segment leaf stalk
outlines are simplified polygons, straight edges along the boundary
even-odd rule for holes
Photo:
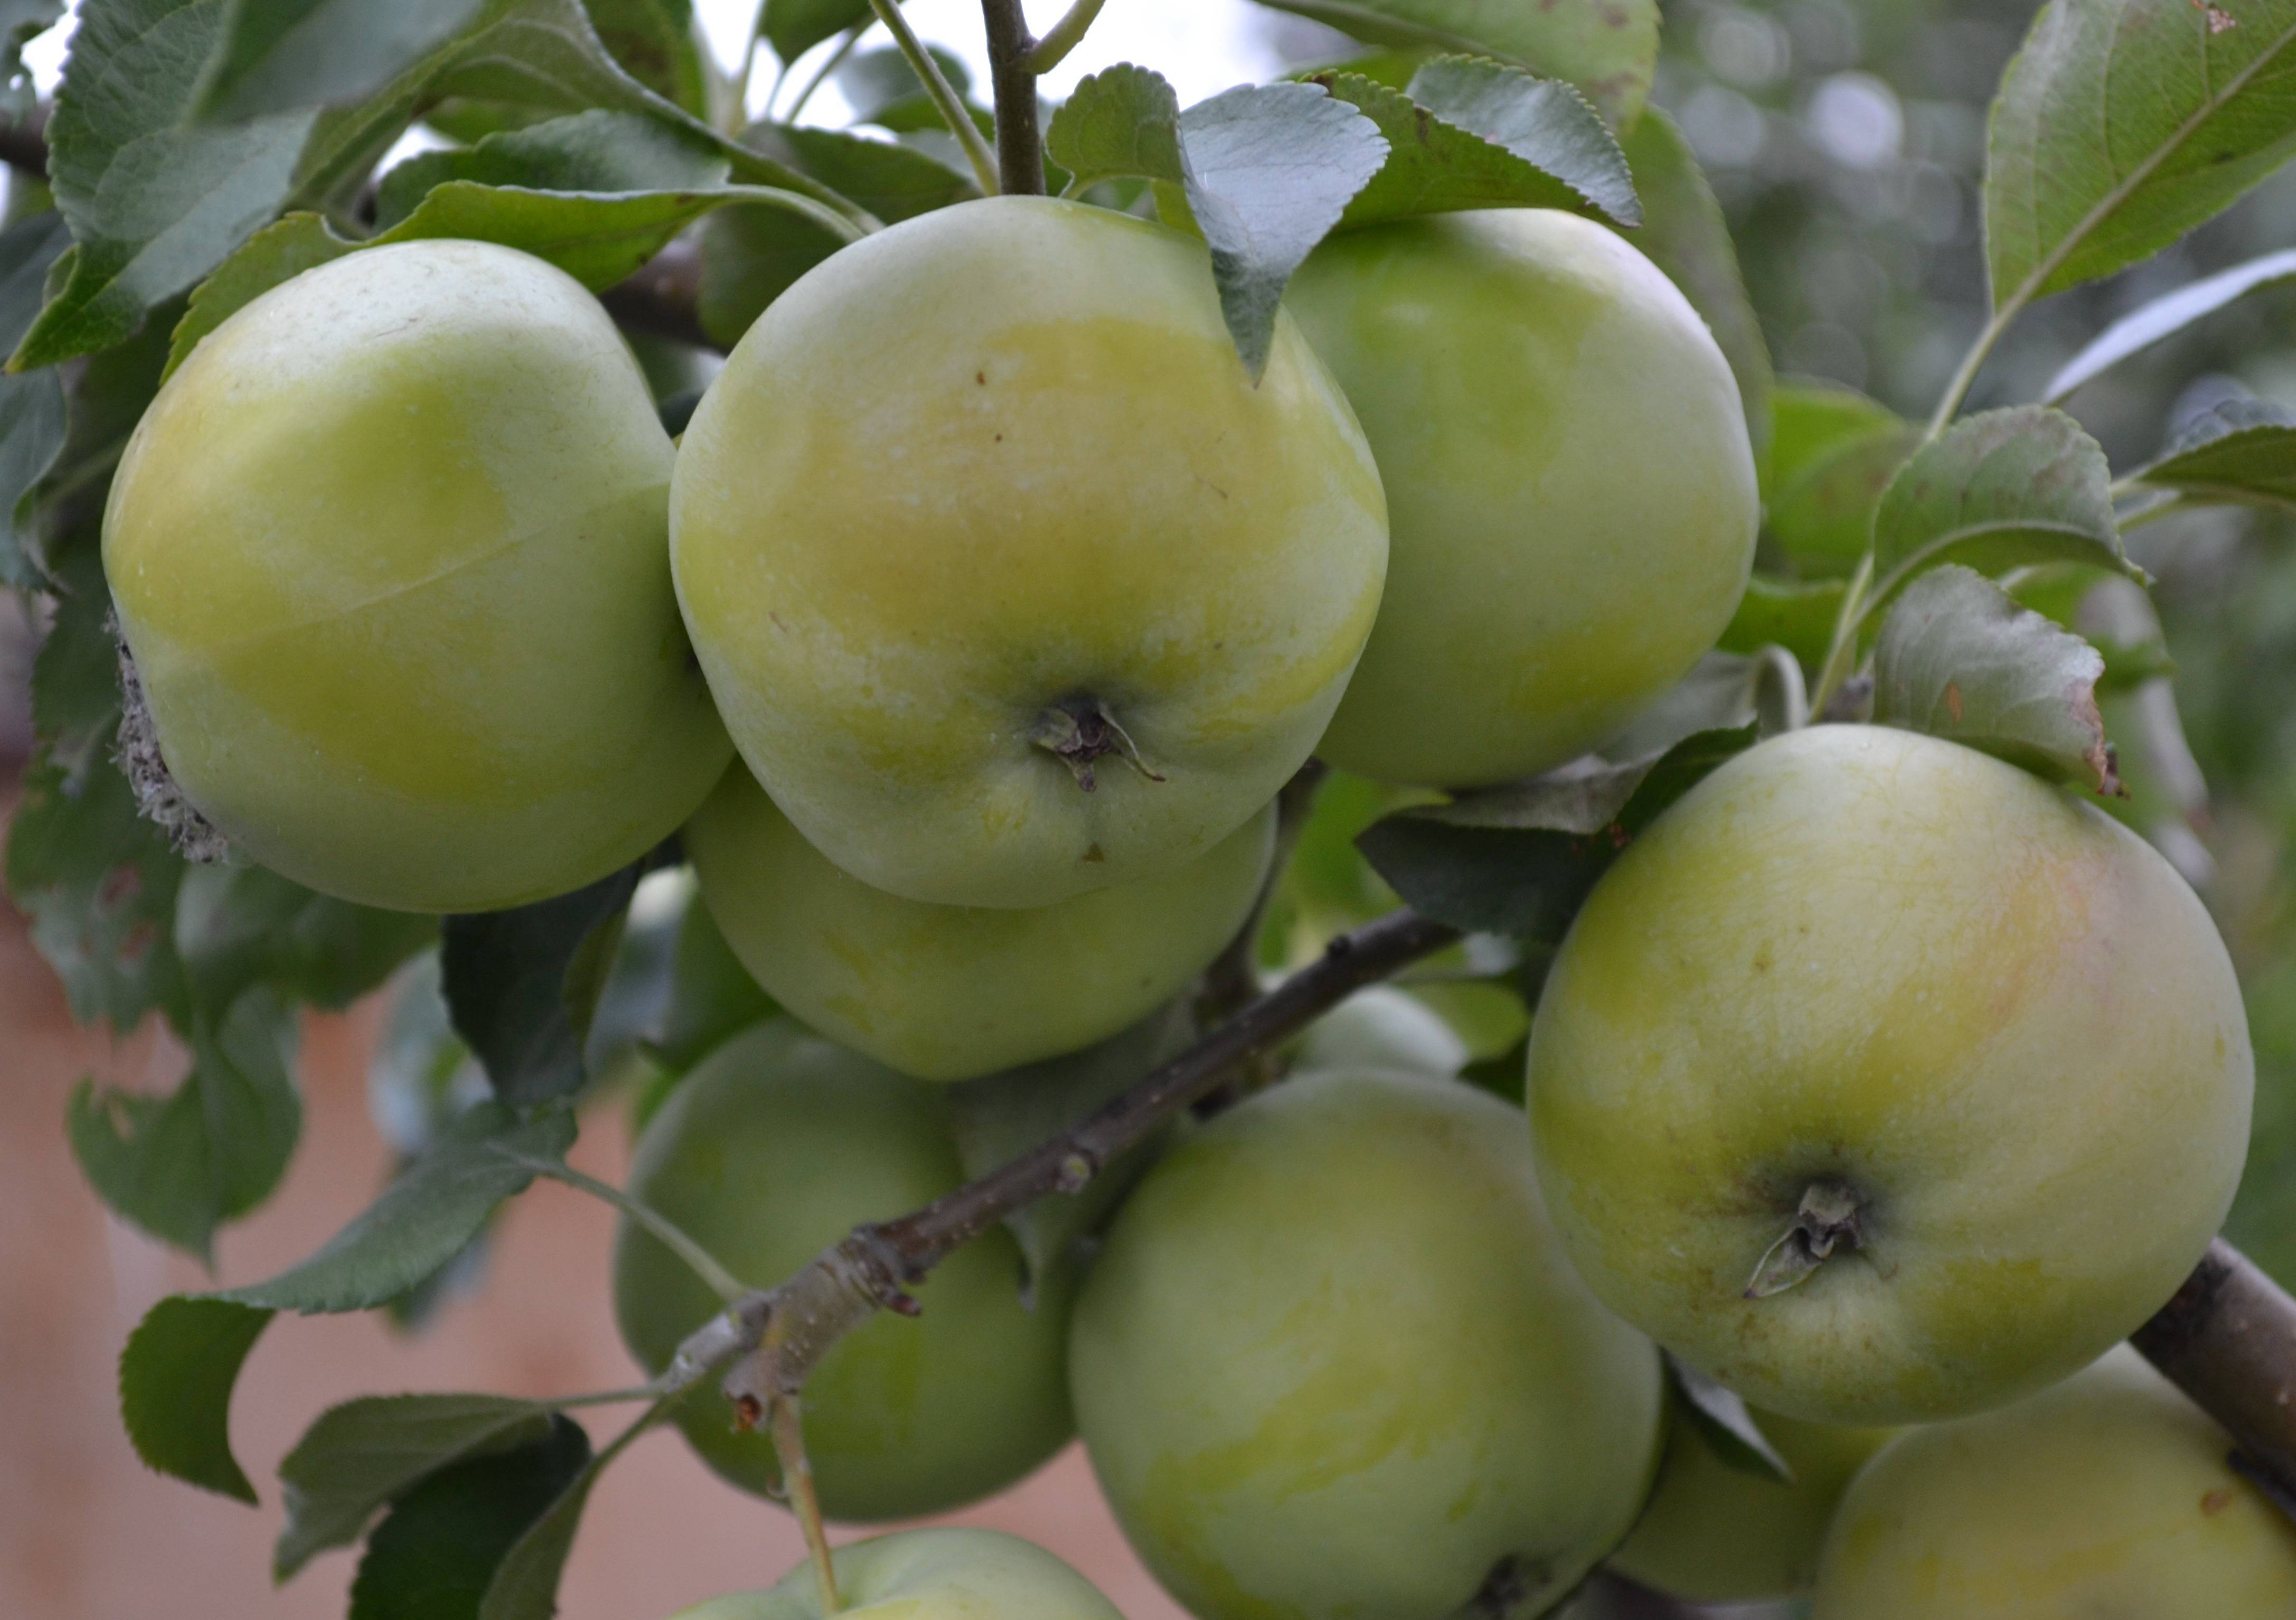
[[[882,22],[963,149],[983,195],[996,195],[999,190],[996,157],[972,120],[971,113],[906,18],[897,0],[868,0],[877,21]]]

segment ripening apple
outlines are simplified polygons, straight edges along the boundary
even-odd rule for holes
[[[1824,1548],[1812,1620],[2253,1620],[2296,1615],[2296,1525],[2233,1464],[2234,1441],[2133,1350],[2122,1347],[2066,1382],[1999,1410],[1906,1433],[1883,1450],[1851,1483]]]
[[[1655,1349],[1596,1303],[1570,1269],[1539,1202],[1520,1111],[1457,1081],[1393,1073],[1336,1072],[1298,1076],[1219,1116],[1168,1153],[1119,1212],[1078,1303],[1070,1353],[1078,1426],[1108,1501],[1148,1567],[1198,1620],[1444,1620],[1487,1589],[1518,1595],[1524,1614],[1569,1591],[1624,1534],[1642,1505],[1657,1455],[1662,1387]]]
[[[964,1181],[941,1093],[775,1018],[722,1045],[670,1094],[639,1139],[628,1189],[754,1287],[781,1283],[859,1222],[906,1213]],[[1034,1468],[1073,1432],[1062,1365],[1070,1295],[1062,1276],[1040,1278],[1033,1311],[1021,1304],[1020,1251],[1001,1226],[961,1248],[919,1285],[920,1317],[877,1313],[824,1355],[803,1389],[804,1431],[824,1512],[835,1519],[881,1520],[943,1511],[991,1493]],[[665,1367],[682,1339],[721,1309],[721,1302],[670,1251],[625,1221],[616,1243],[614,1306],[624,1340],[651,1373]],[[679,1424],[705,1462],[733,1484],[763,1494],[779,1480],[773,1446],[764,1431],[735,1432],[730,1405],[708,1380],[685,1403]]]
[[[1390,985],[1374,985],[1355,993],[1316,1021],[1300,1041],[1294,1056],[1295,1065],[1303,1072],[1332,1069],[1386,1069],[1446,1076],[1456,1075],[1469,1058],[1465,1044],[1441,1016],[1406,991]]]
[[[637,366],[603,308],[576,281],[539,259],[482,242],[431,240],[365,249],[301,275],[246,305],[209,334],[164,386],[135,430],[111,489],[102,542],[105,571],[168,769],[187,799],[243,853],[317,891],[378,906],[433,912],[495,909],[569,891],[625,865],[671,833],[709,791],[731,752],[679,624],[667,553],[667,500],[674,455]]]
[[[1608,1567],[1646,1586],[1699,1603],[1733,1603],[1792,1597],[1808,1591],[1836,1503],[1860,1467],[1898,1431],[1885,1428],[1849,1428],[1806,1423],[1756,1409],[1750,1413],[1792,1473],[1791,1481],[1734,1466],[1719,1456],[1695,1421],[1677,1408],[1672,1419],[1656,1489],[1625,1542],[1607,1560]]]
[[[1755,469],[1740,399],[1729,367],[1699,315],[1661,271],[1611,230],[1557,210],[1513,209],[1420,217],[1337,234],[1322,243],[1292,279],[1284,300],[1354,406],[1381,470],[1393,530],[1387,589],[1368,647],[1317,752],[1339,768],[1385,780],[1452,787],[1503,781],[1540,771],[1587,751],[1654,701],[1712,647],[1732,618],[1749,576],[1759,516]]]
[[[901,1531],[838,1547],[831,1557],[843,1615],[857,1620],[1123,1620],[1109,1600],[1063,1560],[1030,1542],[992,1529],[943,1527]],[[791,1570],[771,1589],[726,1595],[681,1611],[673,1620],[825,1620],[817,1578],[809,1561]]]
[[[738,761],[685,830],[705,903],[737,956],[776,1002],[838,1042],[910,1074],[932,1081],[961,1081],[1080,1048],[1111,1035],[1185,989],[1250,917],[1274,849],[1272,805],[1178,871],[1027,909],[953,906],[908,900],[875,889],[840,869],[807,842]]]
[[[1178,871],[1250,820],[1315,747],[1369,633],[1385,569],[1388,531],[1377,471],[1345,401],[1287,317],[1256,386],[1232,347],[1201,243],[1162,226],[1078,202],[1008,195],[925,213],[839,252],[775,300],[738,344],[684,436],[672,494],[672,552],[680,599],[708,680],[743,758],[793,824],[836,865],[878,889],[936,904],[1026,908]]]
[[[2004,1402],[2077,1371],[2165,1303],[2198,1260],[2230,1205],[2248,1140],[2253,1066],[2240,991],[2223,945],[2203,906],[2157,851],[2110,817],[2013,765],[1938,738],[1876,726],[1822,726],[1776,737],[1723,765],[1658,819],[1601,879],[1558,953],[1531,1031],[1528,1098],[1543,1191],[1580,1274],[1611,1307],[1688,1361],[1760,1405],[1812,1421],[1867,1426],[1943,1419]]]

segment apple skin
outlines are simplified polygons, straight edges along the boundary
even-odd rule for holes
[[[2122,1616],[2151,1620],[2255,1620],[2296,1614],[2296,1526],[2229,1463],[2234,1442],[2135,1352],[2123,1346],[2064,1383],[1999,1410],[1906,1433],[1886,1447],[1849,1485],[1825,1543],[1815,1593],[1813,1620],[2079,1620]]]
[[[1465,1044],[1442,1016],[1407,992],[1390,985],[1375,985],[1356,992],[1313,1024],[1300,1041],[1293,1062],[1302,1072],[1332,1069],[1385,1069],[1449,1077],[1456,1074],[1469,1058]]]
[[[1736,1468],[1723,1460],[1677,1403],[1655,1491],[1627,1541],[1607,1561],[1608,1567],[1639,1583],[1695,1603],[1742,1602],[1798,1596],[1808,1589],[1835,1506],[1858,1468],[1898,1431],[1887,1428],[1848,1428],[1810,1424],[1756,1409],[1751,1414],[1792,1472],[1791,1483]]]
[[[1120,1209],[1076,1308],[1070,1364],[1080,1432],[1117,1518],[1150,1569],[1198,1620],[1442,1620],[1472,1599],[1502,1560],[1518,1560],[1527,1613],[1568,1591],[1624,1536],[1644,1501],[1659,1448],[1662,1380],[1653,1346],[1599,1306],[1570,1270],[1539,1204],[1519,1111],[1457,1081],[1387,1072],[1301,1075],[1234,1108],[1172,1148]]]
[[[861,1221],[901,1215],[963,1183],[942,1093],[775,1018],[723,1044],[669,1095],[639,1140],[629,1192],[678,1226],[744,1281],[764,1288],[783,1280]],[[944,1511],[990,1493],[1035,1468],[1073,1433],[1062,1362],[1071,1292],[1057,1276],[1043,1279],[1033,1312],[1020,1303],[1021,1255],[1001,1226],[961,1248],[919,1285],[920,1317],[878,1313],[827,1353],[803,1390],[804,1431],[824,1512],[837,1519],[881,1520]],[[721,1308],[720,1301],[666,1248],[624,1221],[614,1254],[614,1311],[625,1341],[651,1374],[666,1365],[680,1340]],[[763,1495],[779,1477],[772,1445],[764,1432],[736,1433],[725,1399],[706,1380],[686,1404],[679,1424],[703,1460],[731,1483]]]
[[[1611,230],[1561,211],[1513,209],[1422,217],[1333,234],[1307,259],[1284,300],[1355,407],[1382,475],[1393,530],[1388,588],[1367,650],[1317,753],[1338,768],[1385,780],[1452,787],[1505,781],[1546,769],[1588,750],[1660,695],[1712,647],[1733,617],[1751,571],[1759,507],[1751,448],[1734,376],[1701,317],[1661,271]]]
[[[1254,387],[1224,328],[1202,243],[1164,227],[1079,203],[1008,195],[936,210],[870,236],[801,278],[749,328],[682,440],[672,498],[672,552],[680,599],[709,682],[743,758],[787,816],[833,863],[879,890],[938,904],[1024,908],[1177,871],[1252,818],[1313,750],[1370,630],[1384,573],[1388,532],[1377,472],[1346,402],[1287,317],[1279,318],[1267,373]],[[1090,793],[1030,734],[1051,704],[1099,701],[1160,782],[1105,754]]]
[[[2144,1320],[2177,1288],[2218,1228],[2239,1179],[2249,1129],[2254,1070],[2239,987],[2208,912],[2158,852],[2109,817],[2012,765],[1943,740],[1881,726],[1820,726],[1776,737],[1726,762],[1659,818],[1601,879],[1559,951],[1532,1026],[1527,1086],[1542,1187],[1573,1261],[1598,1296],[1689,1362],[1763,1407],[1811,1421],[1870,1426],[1939,1419],[2003,1403],[2076,1371]],[[1830,1181],[1854,1195],[1866,1238],[1785,1292],[1744,1297],[1759,1262],[1792,1224],[1808,1186]]]
[[[843,1615],[868,1620],[1123,1620],[1113,1604],[1060,1558],[1021,1538],[983,1528],[940,1527],[898,1531],[835,1548],[832,1555]],[[817,1582],[811,1562],[800,1563],[771,1589],[722,1596],[682,1611],[672,1620],[824,1620]]]
[[[299,275],[241,308],[208,336],[167,383],[136,428],[111,487],[102,537],[105,570],[169,769],[186,797],[243,853],[322,892],[376,906],[424,911],[481,911],[578,888],[635,859],[675,829],[709,790],[732,752],[691,657],[675,604],[667,552],[667,497],[674,455],[640,371],[603,309],[575,280],[539,259],[494,244],[440,239],[366,249]]]
[[[1189,866],[1166,876],[1092,892],[1047,907],[1020,909],[935,905],[889,894],[844,873],[808,843],[737,761],[685,831],[704,901],[742,963],[779,1004],[839,1043],[921,1079],[957,1081],[1076,1050],[1114,1034],[1186,988],[1246,923],[1273,855],[1275,815],[1271,805]]]

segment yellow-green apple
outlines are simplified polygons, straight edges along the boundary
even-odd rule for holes
[[[1660,817],[1601,879],[1559,951],[1531,1029],[1528,1098],[1543,1189],[1575,1262],[1597,1295],[1688,1361],[1762,1406],[1812,1421],[1871,1425],[1942,1419],[2002,1403],[2079,1370],[2170,1297],[2218,1229],[2239,1179],[2248,1134],[2254,1070],[2239,989],[2222,942],[2202,903],[2152,846],[2094,807],[2004,761],[1939,738],[1876,726],[1822,726],[1777,737],[1726,763]]]
[[[677,618],[666,542],[672,452],[638,368],[603,309],[574,279],[536,258],[486,243],[439,239],[367,249],[300,275],[246,305],[209,334],[164,386],[135,432],[112,484],[103,527],[104,567],[168,769],[188,800],[242,852],[321,892],[379,906],[440,912],[503,908],[570,890],[625,865],[671,832],[708,793],[731,753]]]
[[[1180,870],[1029,909],[955,906],[908,900],[870,886],[838,868],[809,843],[737,761],[685,831],[704,901],[740,960],[776,1002],[836,1041],[910,1074],[934,1081],[964,1080],[1078,1049],[1111,1035],[1179,992],[1210,963],[1250,915],[1274,849],[1272,805]]]
[[[1390,1069],[1448,1076],[1456,1074],[1469,1056],[1464,1041],[1442,1016],[1406,991],[1378,984],[1357,992],[1316,1022],[1299,1043],[1294,1062],[1300,1069]]]
[[[1316,250],[1292,281],[1285,301],[1355,407],[1382,475],[1393,530],[1386,596],[1362,662],[1317,752],[1341,768],[1387,780],[1458,787],[1531,775],[1587,750],[1660,696],[1712,646],[1731,620],[1749,575],[1759,514],[1754,461],[1734,375],[1700,317],[1666,275],[1613,232],[1561,211],[1516,209],[1422,217],[1338,234]]]
[[[1020,1538],[986,1528],[945,1527],[906,1530],[837,1547],[832,1561],[841,1606],[835,1613],[858,1620],[1122,1620],[1107,1599],[1061,1558]],[[809,1562],[792,1570],[772,1589],[726,1595],[683,1610],[674,1620],[826,1620],[817,1576]]]
[[[1677,1402],[1672,1418],[1656,1490],[1627,1540],[1607,1566],[1643,1584],[1697,1603],[1731,1603],[1796,1597],[1808,1589],[1836,1503],[1860,1467],[1898,1431],[1885,1428],[1851,1428],[1810,1424],[1756,1409],[1750,1413],[1792,1473],[1787,1481],[1726,1461]]]
[[[1658,1452],[1662,1384],[1654,1347],[1599,1305],[1571,1271],[1540,1205],[1520,1111],[1456,1081],[1391,1073],[1334,1072],[1298,1077],[1229,1111],[1170,1150],[1120,1209],[1076,1308],[1070,1361],[1080,1432],[1118,1519],[1150,1568],[1198,1620],[1443,1620],[1487,1591],[1508,1593],[1530,1613],[1567,1591],[1624,1536],[1643,1502]]]
[[[1344,399],[1287,317],[1279,318],[1266,373],[1256,386],[1233,351],[1201,242],[1159,226],[1072,201],[1004,196],[931,212],[843,250],[786,291],[744,334],[683,438],[672,496],[672,552],[680,599],[708,679],[742,756],[791,822],[835,864],[878,889],[934,903],[1021,908],[1177,871],[1250,821],[1314,748],[1370,630],[1385,569],[1388,532],[1377,472]]]
[[[963,1182],[941,1092],[775,1018],[722,1045],[670,1094],[639,1139],[628,1191],[686,1233],[743,1281],[762,1288],[782,1282],[859,1222],[904,1214]],[[1070,1295],[1060,1276],[1040,1279],[1032,1310],[1021,1304],[1020,1253],[1000,1227],[963,1246],[919,1286],[920,1317],[880,1313],[838,1342],[804,1386],[804,1431],[824,1511],[835,1519],[881,1520],[941,1511],[988,1494],[1033,1469],[1073,1432],[1062,1362]],[[614,1254],[614,1310],[626,1343],[651,1373],[666,1366],[680,1341],[723,1306],[664,1245],[625,1221]],[[731,1408],[707,1380],[685,1403],[678,1421],[702,1460],[735,1485],[767,1494],[779,1480],[773,1444],[762,1431],[735,1432]]]
[[[2234,1466],[2233,1439],[2125,1346],[2058,1386],[1994,1412],[1910,1431],[1890,1443],[1851,1483],[1823,1549],[1812,1620],[2251,1620],[2296,1614],[2296,1525]]]

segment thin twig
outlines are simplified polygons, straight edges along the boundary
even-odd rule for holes
[[[897,0],[868,0],[876,19],[883,23],[966,154],[982,193],[993,196],[998,190],[996,159],[974,122],[968,109],[908,22]]]
[[[1029,32],[1021,0],[983,0],[996,112],[996,159],[1004,193],[1018,195],[1041,195],[1045,191],[1042,142],[1038,126],[1038,95],[1031,57],[1037,44]]]
[[[2130,1336],[2136,1348],[2226,1429],[2272,1476],[2296,1490],[2296,1301],[2251,1262],[2220,1238],[2213,1241],[2198,1266],[2171,1301]]]
[[[823,1615],[834,1615],[842,1607],[812,1469],[803,1444],[800,1398],[793,1393],[784,1393],[775,1399],[770,1421],[772,1437],[781,1468],[783,1493],[799,1519],[815,1573]]]
[[[1074,0],[1068,12],[1036,42],[1026,61],[1031,74],[1041,75],[1054,70],[1079,43],[1103,8],[1105,0]]]
[[[802,87],[788,109],[779,116],[778,122],[793,124],[815,94],[844,62],[860,41],[877,23],[873,14],[847,30],[841,40]],[[767,109],[767,117],[773,117],[770,101]]]

